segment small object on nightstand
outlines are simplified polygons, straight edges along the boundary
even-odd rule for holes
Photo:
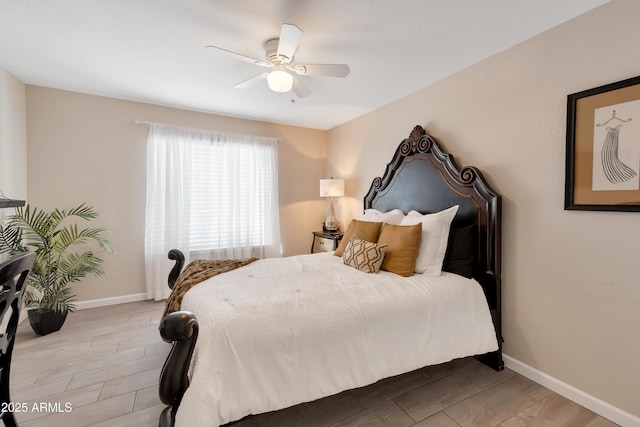
[[[340,232],[314,231],[313,234],[313,241],[311,249],[311,253],[330,252],[336,250],[344,234]]]

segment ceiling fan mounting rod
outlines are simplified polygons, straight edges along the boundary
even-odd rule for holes
[[[289,58],[283,55],[278,55],[279,38],[274,38],[276,39],[271,39],[264,43],[265,53],[265,57],[269,63],[274,64],[282,64],[288,66],[293,62],[293,58]]]

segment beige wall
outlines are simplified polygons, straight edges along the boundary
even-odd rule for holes
[[[318,196],[318,180],[324,177],[326,165],[326,132],[187,111],[27,85],[28,165],[29,202],[42,208],[69,207],[86,202],[96,207],[101,216],[95,224],[104,227],[115,244],[114,254],[105,257],[106,276],[86,279],[75,288],[80,301],[145,293],[144,276],[144,235],[147,126],[135,124],[136,119],[234,133],[242,133],[282,138],[279,144],[279,181],[280,213],[284,254],[290,255],[308,252],[311,244],[311,233],[323,221],[324,205]]]
[[[27,150],[26,105],[25,85],[4,69],[0,67],[0,197],[5,197],[25,200],[27,194]],[[1,211],[0,215],[5,215],[7,211]]]
[[[639,75],[640,1],[616,0],[610,3],[460,72],[412,95],[330,131],[328,154],[329,173],[348,178],[351,209],[343,217],[358,215],[362,208],[362,199],[373,177],[381,176],[397,145],[417,123],[423,125],[455,155],[460,165],[474,165],[485,171],[489,181],[503,196],[503,297],[505,352],[518,360],[636,416],[640,416],[640,276],[637,269],[640,256],[640,213],[563,211],[565,160],[566,103],[568,94]]]

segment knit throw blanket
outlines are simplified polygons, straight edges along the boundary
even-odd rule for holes
[[[230,260],[197,260],[190,262],[187,266],[181,273],[175,283],[171,293],[167,300],[162,318],[172,312],[180,310],[182,300],[187,291],[197,284],[205,280],[215,276],[247,265],[257,260],[259,258],[246,258],[248,259]]]

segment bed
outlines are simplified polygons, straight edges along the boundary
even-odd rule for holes
[[[345,257],[327,253],[303,255],[288,258],[259,260],[204,281],[187,292],[182,301],[182,309],[164,316],[160,326],[161,337],[174,343],[160,376],[160,398],[167,406],[160,419],[160,426],[220,425],[253,414],[275,410],[323,397],[426,366],[472,355],[496,370],[503,370],[500,298],[500,196],[490,188],[478,169],[471,167],[460,169],[438,141],[418,125],[400,144],[382,176],[374,179],[364,199],[364,217],[370,212],[387,213],[399,210],[402,217],[430,218],[452,210],[454,215],[447,232],[445,265],[441,274],[407,274],[403,276],[387,271],[370,274],[345,264]],[[183,268],[184,257],[178,249],[168,253],[175,264],[169,276],[169,284],[172,289]]]

